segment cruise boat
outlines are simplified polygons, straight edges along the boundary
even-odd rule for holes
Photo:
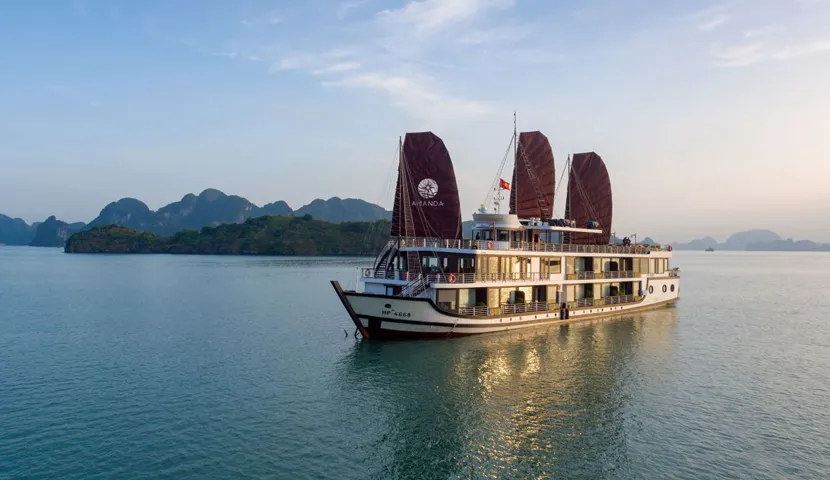
[[[471,238],[463,238],[460,201],[451,158],[442,140],[431,132],[407,133],[399,147],[398,171],[390,239],[371,264],[359,270],[362,291],[343,289],[337,280],[331,283],[355,326],[364,339],[385,339],[462,336],[573,322],[671,305],[679,299],[679,269],[671,267],[672,248],[632,243],[628,238],[611,246],[612,200],[610,177],[602,158],[594,152],[573,154],[566,163],[562,176],[568,177],[564,216],[557,219],[553,202],[557,188],[553,152],[547,137],[540,132],[516,133],[516,129],[486,200],[474,215]],[[511,153],[514,160],[511,182],[504,181],[502,173]],[[508,212],[502,212],[502,201],[509,190]]]

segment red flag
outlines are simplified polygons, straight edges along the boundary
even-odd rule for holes
[[[504,180],[502,179],[500,179],[500,188],[506,190],[510,190],[510,184]]]

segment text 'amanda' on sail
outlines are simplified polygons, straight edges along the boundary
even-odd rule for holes
[[[390,236],[425,237],[448,239],[460,239],[462,235],[460,200],[454,171],[450,155],[442,140],[431,132],[406,133],[401,152]]]

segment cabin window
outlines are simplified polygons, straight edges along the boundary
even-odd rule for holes
[[[497,308],[500,304],[500,289],[496,288],[488,288],[487,291],[487,306],[491,308]]]
[[[445,290],[438,290],[437,303],[439,307],[445,310],[455,311],[457,308],[457,291],[453,289],[447,289]]]
[[[513,271],[512,258],[510,257],[500,257],[500,266],[499,273],[510,273]]]
[[[475,289],[458,289],[458,303],[459,307],[463,307],[472,306],[475,304]]]
[[[559,300],[559,287],[554,285],[549,285],[545,288],[547,288],[547,293],[546,298],[548,302],[556,301],[558,304]]]
[[[499,272],[499,258],[495,256],[489,256],[488,259],[488,268],[487,273],[496,274]]]
[[[557,273],[555,274],[561,273],[561,260],[560,256],[555,258],[549,258],[543,259],[543,262],[547,264],[548,273]]]
[[[521,287],[523,288],[507,289],[508,288],[502,289],[500,300],[502,304],[522,304],[530,301],[532,293],[532,287]]]
[[[459,273],[475,273],[475,257],[461,257],[459,260]]]
[[[501,241],[505,241],[505,242],[509,241],[509,231],[499,231],[498,234],[498,240]]]
[[[575,257],[567,257],[566,262],[567,274],[574,274],[575,272]]]

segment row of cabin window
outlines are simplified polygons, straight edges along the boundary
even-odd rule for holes
[[[648,258],[617,258],[595,257],[567,257],[566,262],[566,270],[568,274],[585,271],[633,271],[636,273],[644,273],[661,274],[666,272],[669,268],[669,263],[668,259]]]
[[[450,263],[448,257],[422,256],[422,268],[427,271],[456,271],[460,273],[514,273],[530,271],[531,257],[485,256],[474,257],[468,256],[457,257],[458,262],[457,269],[449,269]],[[669,270],[669,259],[629,258],[610,259],[603,257],[566,257],[567,273],[572,274],[576,272],[576,266],[580,267],[580,271],[586,271],[585,262],[589,260],[594,264],[588,271],[595,271],[594,267],[599,261],[599,271],[613,270],[630,271],[642,273],[662,274]],[[561,273],[561,257],[539,257],[540,271],[542,275]],[[399,259],[402,268],[406,263],[402,255]]]
[[[437,302],[442,309],[456,311],[457,307],[480,306],[496,307],[510,304],[536,302],[558,303],[586,298],[600,298],[608,296],[633,295],[642,294],[640,282],[619,282],[614,283],[579,285],[565,287],[568,292],[560,291],[559,285],[550,285],[515,287],[464,289],[452,289],[438,290]]]

